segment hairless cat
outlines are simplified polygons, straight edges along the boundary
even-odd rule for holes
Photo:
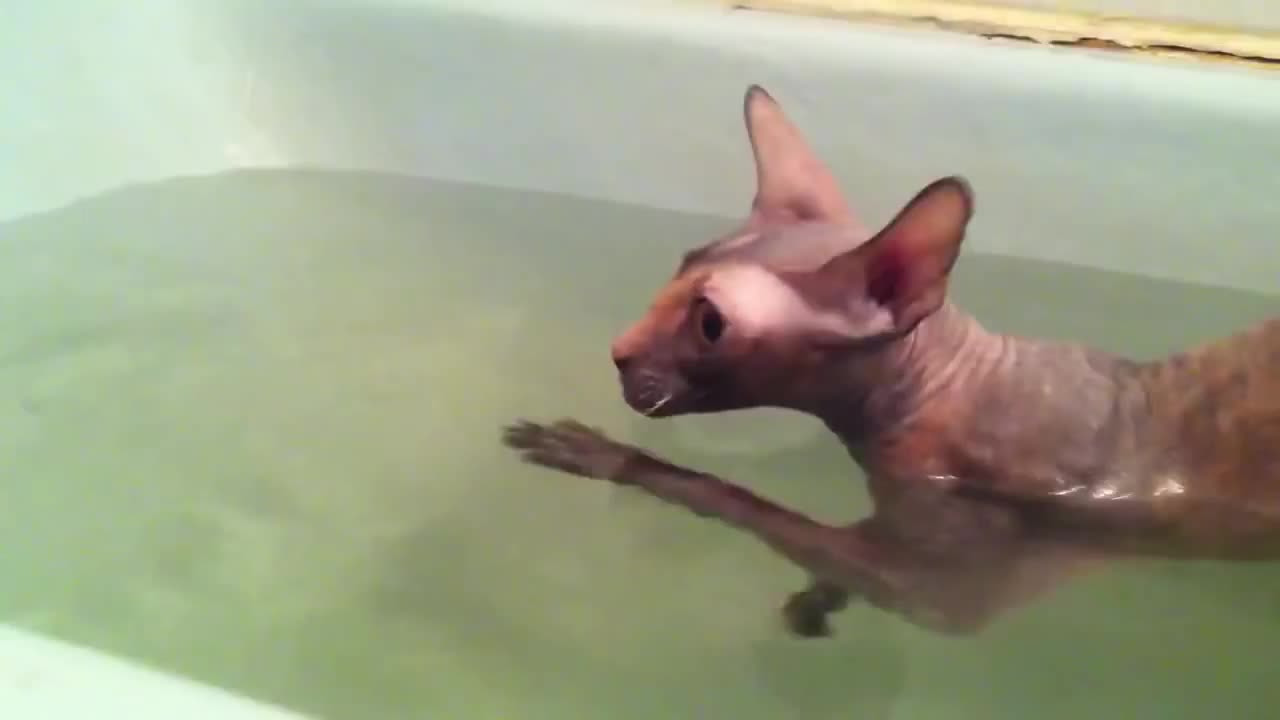
[[[1256,560],[1280,557],[1280,318],[1157,361],[1139,362],[1073,343],[1010,336],[990,331],[947,299],[948,281],[974,210],[974,193],[966,180],[952,176],[928,184],[874,237],[864,231],[826,168],[768,92],[754,85],[745,94],[745,119],[757,173],[757,193],[747,218],[731,232],[689,252],[641,319],[615,339],[611,348],[626,403],[651,418],[762,407],[788,408],[817,416],[838,437],[866,476],[875,510],[851,526],[829,526],[708,473],[681,468],[569,418],[546,424],[521,419],[506,427],[503,441],[530,463],[631,487],[751,534],[808,572],[811,583],[786,601],[782,613],[791,631],[806,638],[831,634],[828,618],[855,597],[938,634],[970,634],[1107,558],[1146,555]]]

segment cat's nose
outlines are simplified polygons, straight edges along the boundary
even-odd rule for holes
[[[613,363],[619,372],[625,371],[632,361],[633,357],[626,349],[615,342],[611,348],[611,355]]]
[[[647,326],[644,322],[640,322],[623,332],[614,339],[610,349],[613,362],[615,366],[620,372],[625,371],[635,358],[641,355],[641,348],[644,346],[648,331]]]

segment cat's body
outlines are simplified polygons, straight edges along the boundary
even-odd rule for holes
[[[1280,558],[1280,319],[1163,360],[1141,363],[1080,345],[995,334],[946,299],[947,281],[973,210],[972,190],[961,178],[945,178],[924,189],[881,232],[870,238],[847,207],[832,178],[768,94],[754,86],[746,95],[746,117],[757,166],[758,193],[750,216],[737,230],[688,254],[643,318],[614,341],[613,351],[627,403],[651,418],[768,406],[789,408],[817,416],[840,438],[867,477],[875,511],[848,528],[824,525],[713,476],[675,466],[570,420],[546,426],[521,421],[507,429],[506,441],[531,462],[631,486],[751,533],[811,573],[812,585],[789,599],[785,612],[791,630],[803,635],[827,634],[826,616],[856,596],[939,633],[969,633],[1107,557],[1136,554],[1253,559]]]

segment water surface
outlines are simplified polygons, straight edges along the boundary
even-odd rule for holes
[[[1280,572],[1269,566],[1153,563],[1087,578],[970,640],[940,639],[865,607],[841,614],[833,642],[805,642],[785,636],[775,615],[778,602],[805,582],[801,573],[743,535],[603,485],[522,466],[498,444],[499,426],[516,416],[575,416],[685,463],[716,471],[829,520],[852,519],[868,509],[863,489],[843,451],[809,419],[774,412],[647,422],[623,407],[607,355],[610,337],[638,314],[688,246],[729,226],[726,221],[586,201],[370,175],[314,172],[245,172],[124,189],[0,228],[0,618],[334,720],[456,718],[541,720],[716,717],[825,719],[1271,718],[1280,703],[1274,660],[1280,641]],[[955,298],[997,330],[1076,338],[1144,358],[1220,335],[1280,309],[1276,298],[968,253],[957,268]]]

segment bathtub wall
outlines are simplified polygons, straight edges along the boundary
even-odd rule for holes
[[[12,4],[0,29],[0,71],[7,108],[0,115],[0,220],[28,214],[121,185],[243,167],[307,165],[400,172],[725,215],[741,214],[750,198],[752,175],[740,118],[741,93],[753,81],[769,86],[827,157],[870,224],[883,222],[922,185],[942,174],[967,174],[979,194],[971,248],[1274,292],[1280,272],[1279,209],[1280,73],[1225,65],[1189,65],[935,33],[730,10],[694,0],[524,2],[520,1],[340,0],[51,0]]]

